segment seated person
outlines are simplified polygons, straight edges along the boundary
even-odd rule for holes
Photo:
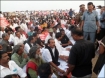
[[[32,36],[29,36],[28,39],[25,44],[24,49],[27,54],[29,54],[29,52],[30,48],[34,46],[35,40],[36,39]]]
[[[27,76],[25,72],[17,65],[14,61],[10,60],[9,59],[8,53],[2,50],[0,50],[0,69],[1,67],[0,71],[1,75],[0,73],[0,78],[4,78],[6,75],[15,74],[19,75],[21,78],[27,78]]]
[[[42,78],[51,78],[52,72],[53,74],[51,67],[49,63],[43,63],[43,64],[39,66],[38,71],[39,77]]]
[[[42,57],[44,61],[50,63],[50,65],[54,68],[56,72],[64,73],[65,72],[58,67],[60,65],[60,61],[59,63],[58,60],[59,58],[63,60],[68,60],[64,58],[66,57],[60,56],[60,55],[56,47],[55,48],[55,43],[54,39],[49,39],[48,42],[48,46],[45,47],[45,49],[42,54]]]
[[[40,65],[44,62],[43,61],[41,58],[40,51],[40,47],[38,46],[34,46],[30,49],[29,53],[29,57],[30,59],[26,66],[26,70],[28,77],[29,78],[37,78],[38,77],[38,73],[37,70],[39,66]]]
[[[60,32],[59,32],[55,34],[55,45],[57,49],[60,54],[63,52],[68,52],[69,53],[70,50],[70,48],[66,48],[62,47],[61,43],[60,39],[61,41],[62,36]],[[70,55],[68,53],[68,56]]]
[[[62,29],[60,29],[60,34],[61,32],[62,37],[60,41],[61,41],[61,44],[64,48],[65,47],[72,45],[72,44],[69,39],[66,35],[64,30]]]
[[[47,43],[50,38],[53,38],[54,40],[54,36],[53,29],[51,27],[49,30],[49,33],[45,39],[45,44],[47,44]]]
[[[34,31],[34,28],[32,27],[30,27],[30,32],[26,33],[28,34],[28,37],[33,35]]]
[[[19,31],[17,31],[16,33],[15,31],[14,43],[14,45],[17,45],[19,43],[24,43],[24,40],[21,35]]]
[[[21,45],[15,45],[13,49],[13,55],[11,56],[11,60],[13,60],[18,66],[22,68],[26,65],[28,61],[28,57],[24,52],[24,47]]]

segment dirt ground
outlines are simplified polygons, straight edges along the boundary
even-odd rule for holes
[[[98,58],[98,53],[97,55],[96,53],[95,58],[92,59],[93,69],[95,65]],[[91,78],[97,78],[97,76],[93,71],[92,76]]]

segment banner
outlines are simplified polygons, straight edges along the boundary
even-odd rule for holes
[[[9,22],[5,19],[7,18],[1,17],[0,20],[0,25],[1,27],[5,27],[9,25]]]

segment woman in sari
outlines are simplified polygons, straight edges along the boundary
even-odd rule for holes
[[[26,70],[28,77],[29,78],[37,78],[38,76],[37,69],[38,71],[39,64],[40,66],[43,62],[41,58],[40,47],[38,46],[34,46],[30,49],[29,54],[30,59],[28,63],[27,62]]]

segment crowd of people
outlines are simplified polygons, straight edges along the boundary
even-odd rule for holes
[[[99,77],[105,77],[104,73],[103,73],[105,65],[105,6],[98,6],[98,10],[100,10],[99,14],[94,4],[90,2],[86,4],[88,8],[86,10],[86,6],[83,4],[80,5],[80,11],[76,14],[71,8],[70,11],[66,10],[56,11],[49,11],[46,13],[45,11],[35,12],[30,12],[26,11],[21,13],[17,11],[15,15],[16,16],[11,16],[5,15],[4,16],[2,12],[0,12],[0,18],[6,18],[9,24],[8,26],[0,26],[0,71],[1,73],[0,78],[86,78],[91,78],[93,72]],[[96,52],[98,52],[99,56],[95,66],[93,69],[92,65],[92,60],[95,56]]]

